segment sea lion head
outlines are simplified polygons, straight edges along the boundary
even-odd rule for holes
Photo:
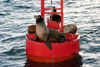
[[[64,27],[64,33],[70,33],[70,29],[67,25],[65,26]]]
[[[53,12],[57,12],[55,6],[53,6]]]
[[[44,18],[40,15],[34,15],[35,20],[36,18],[36,23],[40,23],[44,21]]]
[[[64,33],[70,33],[75,34],[77,31],[77,26],[74,24],[68,24],[64,26],[63,25],[64,31]]]

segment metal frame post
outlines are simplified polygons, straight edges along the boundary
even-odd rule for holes
[[[63,0],[60,0],[61,4],[61,30],[63,33]]]
[[[41,14],[44,18],[45,17],[44,14],[44,0],[41,0]]]

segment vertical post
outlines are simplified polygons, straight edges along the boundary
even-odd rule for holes
[[[44,18],[44,0],[41,0],[41,14]]]
[[[52,0],[51,1],[51,13],[52,11]]]
[[[61,30],[63,33],[63,0],[60,0],[61,6]]]

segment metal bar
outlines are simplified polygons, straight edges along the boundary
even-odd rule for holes
[[[44,14],[61,14],[61,12],[44,12]]]
[[[52,0],[51,1],[51,12],[52,10]]]
[[[61,4],[61,30],[63,33],[63,0],[60,0]]]
[[[46,10],[51,10],[51,8],[43,8]],[[56,8],[56,10],[61,10],[61,8]]]
[[[44,18],[44,0],[41,0],[41,14]]]

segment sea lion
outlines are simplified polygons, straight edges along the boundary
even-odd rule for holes
[[[41,15],[35,16],[37,15],[34,16],[36,20],[36,34],[38,38],[42,41],[52,50],[52,48],[51,41],[64,42],[65,38],[65,34],[59,31],[52,29],[47,28],[44,21],[44,19]]]
[[[58,31],[53,29],[48,28],[49,32],[49,36],[51,37],[50,40],[52,42],[64,42],[65,37],[64,33]],[[36,25],[30,25],[28,28],[28,33],[31,34],[35,34],[36,32]]]
[[[42,41],[52,50],[52,46],[50,40],[49,41],[49,37],[48,34],[49,36],[49,31],[44,22],[44,18],[40,15],[36,15],[38,16],[34,15],[34,17],[36,20],[36,34],[38,38]]]
[[[64,30],[64,33],[70,33],[75,34],[77,31],[77,26],[74,24],[68,24],[63,26]],[[28,33],[30,34],[35,33],[36,27],[36,25],[30,25],[28,28]],[[51,31],[51,29],[48,30]]]
[[[31,25],[29,26],[28,27],[28,33],[30,34],[34,34],[36,31],[36,25]]]
[[[50,20],[55,21],[58,23],[62,22],[61,21],[61,16],[58,14],[51,14],[50,16]],[[53,11],[51,12],[57,12],[55,6],[53,6]]]
[[[51,12],[56,12],[57,11],[54,5],[53,7],[53,11]]]
[[[29,26],[28,27],[28,34],[36,34],[36,25],[31,25]],[[35,36],[35,39],[29,38],[31,40],[35,40],[35,41],[39,39],[37,38],[39,37]]]
[[[70,33],[75,34],[77,31],[77,26],[74,24],[68,24],[63,26],[64,30],[64,33]]]

